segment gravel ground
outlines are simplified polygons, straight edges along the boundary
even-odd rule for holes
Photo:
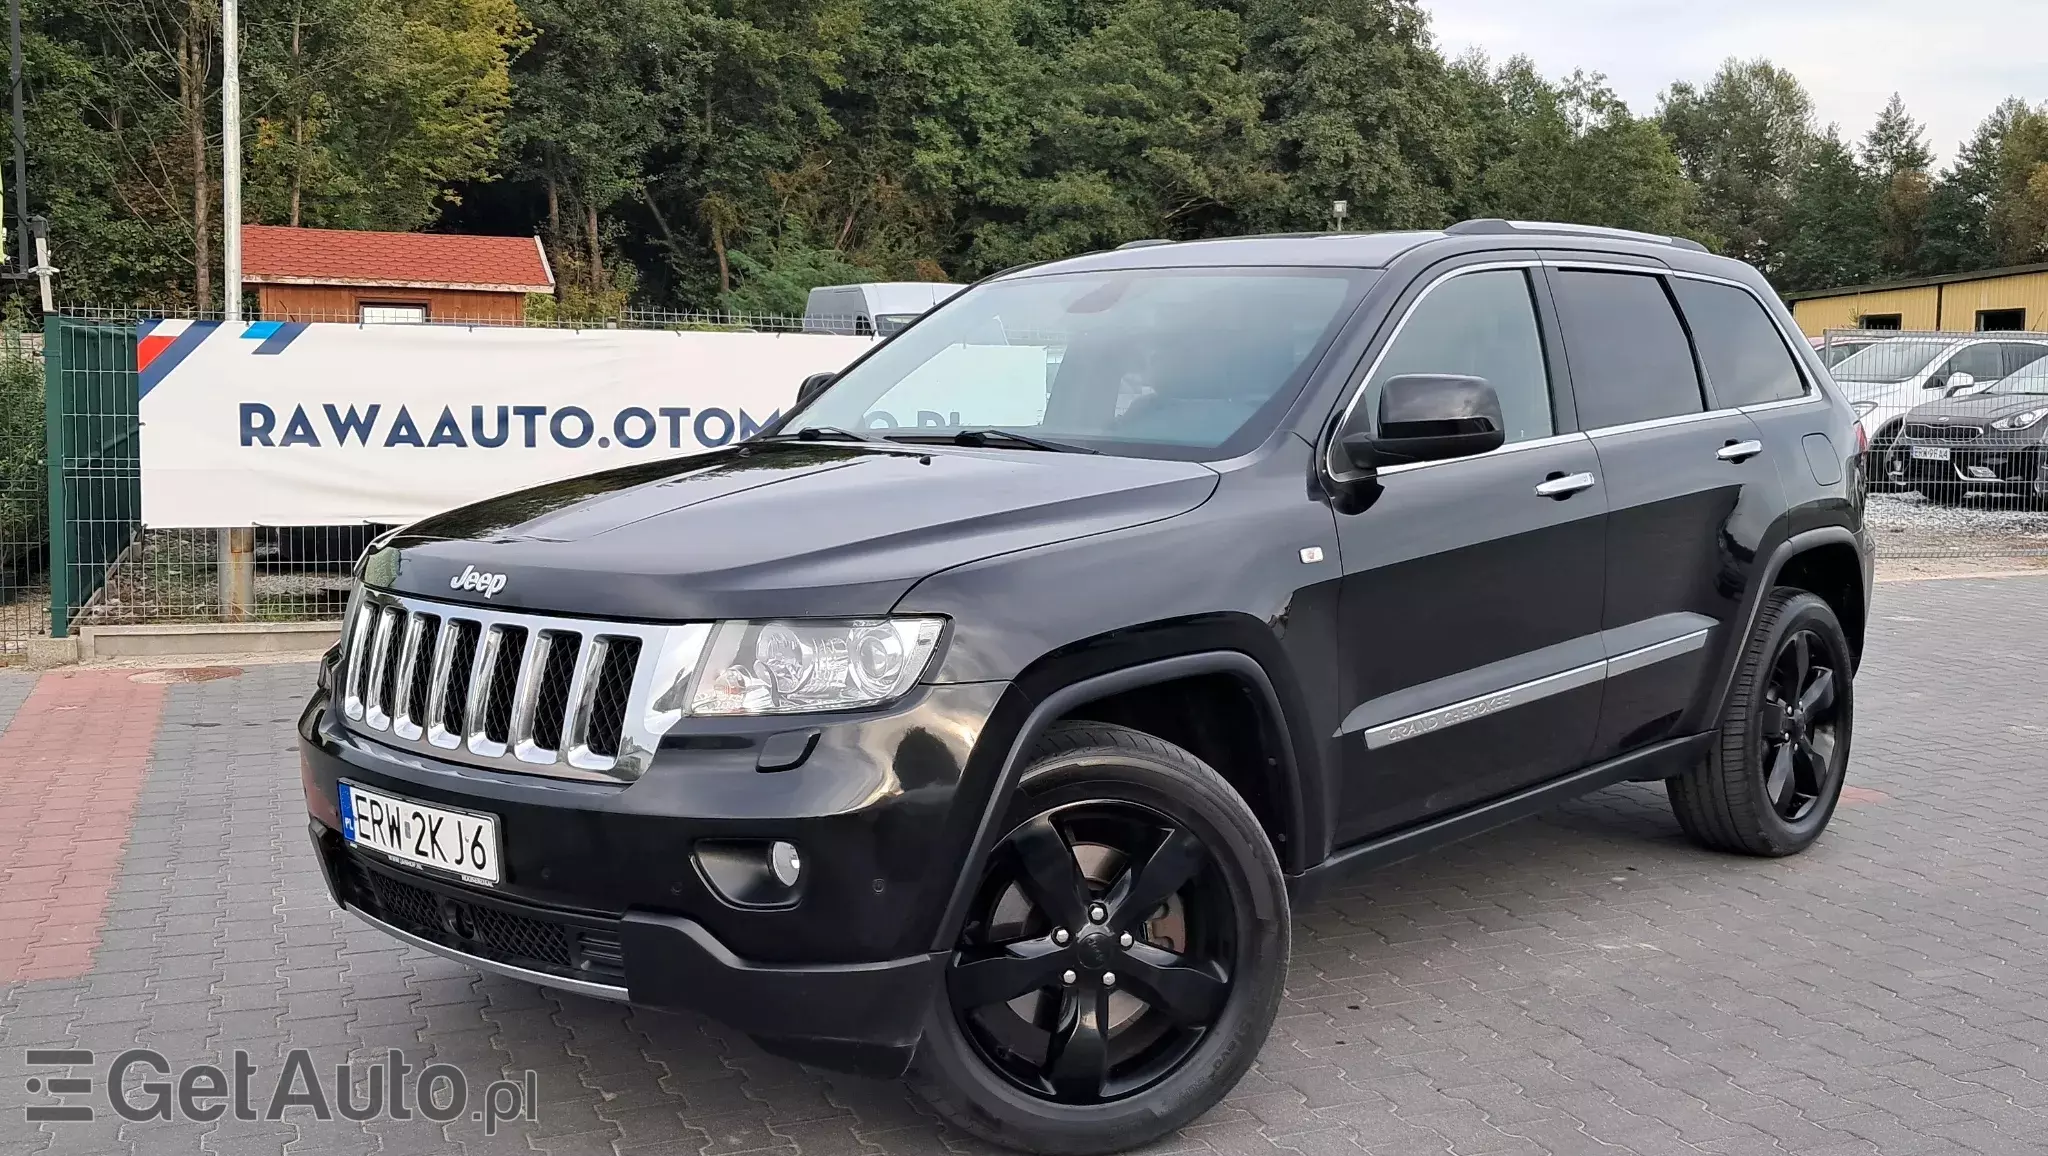
[[[1994,504],[1979,495],[1960,506],[1945,506],[1932,503],[1914,492],[1870,494],[1868,512],[1881,559],[1929,558],[2009,561],[2030,556],[2048,556],[2048,511],[2027,509],[2015,504]],[[2000,569],[2024,568],[2007,565],[1993,567]]]

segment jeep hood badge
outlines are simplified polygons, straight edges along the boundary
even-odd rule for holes
[[[451,579],[449,589],[481,591],[486,599],[490,599],[505,588],[509,577],[502,573],[480,572],[473,566],[466,566],[461,574]]]

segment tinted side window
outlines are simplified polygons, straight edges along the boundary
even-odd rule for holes
[[[1690,345],[1660,278],[1650,275],[1562,270],[1553,277],[1581,426],[1589,430],[1703,411],[1704,405]]]
[[[1997,344],[1987,342],[1971,346],[1953,355],[1937,374],[1930,377],[1928,385],[1946,384],[1944,379],[1956,373],[1967,373],[1980,382],[1995,380],[2005,374],[2003,359]]]
[[[1731,286],[1676,277],[1669,282],[1678,299],[1718,403],[1724,406],[1741,406],[1803,397],[1806,386],[1780,332],[1761,304],[1749,293]]]
[[[1483,377],[1499,394],[1508,443],[1545,437],[1555,433],[1547,369],[1527,274],[1521,270],[1492,270],[1455,276],[1433,287],[1411,312],[1373,374],[1356,415],[1376,419],[1381,384],[1392,377],[1409,374],[1456,374]]]

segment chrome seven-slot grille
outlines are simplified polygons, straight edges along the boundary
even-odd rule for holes
[[[635,777],[661,735],[649,731],[644,702],[649,652],[678,628],[548,617],[434,602],[364,590],[350,621],[340,677],[343,713],[352,729],[380,740],[448,759],[546,775],[607,779]]]

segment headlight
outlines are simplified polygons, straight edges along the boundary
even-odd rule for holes
[[[716,625],[690,695],[688,713],[697,716],[761,715],[841,710],[880,705],[906,694],[924,672],[944,626],[940,618],[894,618],[844,621],[728,621]]]
[[[1860,417],[1867,416],[1876,408],[1878,403],[1874,401],[1861,401],[1853,403],[1853,408],[1856,414]]]
[[[2033,409],[1998,419],[1989,424],[1991,429],[1998,430],[2015,430],[2027,428],[2041,421],[2044,417],[2048,417],[2048,409]]]

